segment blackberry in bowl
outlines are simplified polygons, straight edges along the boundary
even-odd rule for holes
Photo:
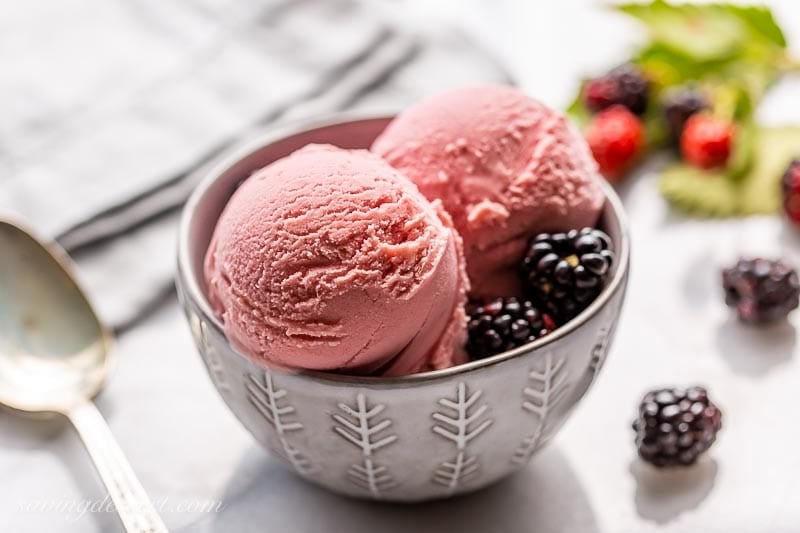
[[[531,299],[542,307],[543,311],[555,318],[559,324],[564,324],[576,316],[593,302],[604,288],[615,261],[615,255],[612,249],[611,238],[601,230],[592,228],[586,228],[565,233],[543,233],[533,237],[521,266],[522,285]]]
[[[531,301],[510,297],[497,299],[482,305],[473,305],[469,312],[469,321],[467,326],[468,338],[466,349],[471,359],[476,360],[507,351],[534,341],[552,332],[557,326],[550,316],[534,306]]]

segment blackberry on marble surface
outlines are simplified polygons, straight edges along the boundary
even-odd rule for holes
[[[667,388],[650,391],[643,397],[637,418],[632,425],[636,435],[636,444],[639,456],[644,460],[658,467],[687,466],[695,463],[700,456],[708,450],[715,441],[721,426],[722,413],[711,401],[705,388],[697,386],[686,389]]]
[[[800,304],[800,281],[796,270],[783,260],[771,260],[760,258],[753,259],[741,259],[732,267],[722,271],[722,282],[728,306],[735,309],[740,319],[745,322],[756,323],[766,323],[783,319]]]

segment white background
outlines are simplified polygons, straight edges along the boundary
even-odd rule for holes
[[[262,532],[510,532],[641,533],[653,531],[696,533],[781,532],[800,531],[800,419],[796,407],[800,376],[796,329],[800,313],[790,323],[760,330],[739,325],[722,304],[718,270],[739,254],[791,255],[800,265],[800,236],[775,216],[726,222],[688,220],[670,211],[658,195],[652,174],[644,171],[621,190],[630,215],[634,249],[631,287],[618,337],[601,377],[557,439],[521,474],[484,492],[452,501],[408,507],[362,503],[344,499],[304,483],[265,456],[219,401],[192,347],[187,328],[175,306],[165,309],[119,342],[114,376],[99,404],[153,499],[169,499],[163,515],[173,531]],[[577,80],[586,73],[598,72],[623,60],[627,48],[642,38],[634,25],[589,1],[494,0],[408,0],[407,16],[422,25],[445,19],[456,21],[496,51],[528,92],[557,107],[570,100]],[[16,466],[4,471],[15,480],[13,486],[0,480],[0,528],[8,515],[20,531],[120,531],[115,516],[99,512],[79,519],[74,513],[26,511],[21,507],[35,500],[77,502],[102,500],[104,492],[78,439],[62,424],[44,424],[0,413],[0,444]],[[724,429],[715,448],[696,468],[662,474],[637,462],[629,424],[645,388],[673,384],[704,383],[724,411]],[[766,122],[800,122],[800,86],[795,79],[776,88],[761,112]],[[772,3],[800,55],[800,3],[789,0]],[[221,513],[180,513],[176,506],[189,500],[221,500],[226,507]],[[148,400],[151,390],[169,391],[170,401],[161,407]]]

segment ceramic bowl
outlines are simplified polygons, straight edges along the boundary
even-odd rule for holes
[[[485,487],[522,467],[543,446],[551,440],[595,380],[611,345],[625,294],[629,260],[629,240],[621,202],[610,187],[605,186],[606,202],[599,225],[613,238],[618,259],[607,288],[592,305],[572,321],[546,337],[506,353],[453,368],[397,378],[354,377],[318,372],[285,372],[258,365],[232,348],[207,300],[202,272],[203,258],[218,217],[237,186],[255,170],[309,143],[329,143],[348,148],[366,148],[385,127],[390,117],[358,119],[339,117],[329,120],[301,123],[269,130],[247,144],[226,153],[200,171],[199,184],[185,207],[180,227],[177,287],[194,339],[214,385],[232,412],[262,445],[302,477],[337,492],[360,497],[393,501],[414,501],[443,498]]]

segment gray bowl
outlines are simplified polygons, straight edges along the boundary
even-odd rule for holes
[[[607,200],[600,224],[612,237],[619,258],[610,283],[600,297],[577,318],[545,338],[497,356],[448,369],[397,378],[351,377],[318,372],[289,373],[260,366],[232,349],[206,299],[202,270],[203,258],[218,216],[239,183],[255,170],[309,143],[329,143],[348,148],[367,148],[391,118],[339,119],[313,122],[272,129],[246,145],[224,155],[201,171],[202,181],[186,205],[180,228],[177,287],[196,344],[213,382],[226,404],[260,443],[301,476],[337,492],[360,497],[393,501],[414,501],[443,498],[485,487],[522,467],[555,434],[594,381],[603,364],[614,334],[626,287],[629,258],[629,241],[621,203],[611,188],[606,186]]]

